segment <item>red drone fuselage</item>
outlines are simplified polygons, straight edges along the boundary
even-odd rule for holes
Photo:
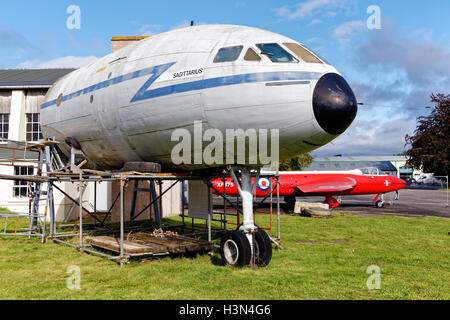
[[[347,173],[297,172],[280,172],[279,181],[279,194],[284,197],[295,196],[326,196],[331,208],[337,206],[332,199],[332,196],[373,194],[378,195],[398,191],[406,186],[406,182],[396,177],[387,175],[368,175]],[[276,186],[276,178],[268,176],[261,176],[257,182],[255,190],[255,196],[260,197],[266,197],[271,191],[275,197],[277,193]],[[238,190],[232,178],[226,178],[225,181],[226,188],[224,188],[224,179],[213,179],[212,183],[215,189],[222,194],[226,192],[226,195],[233,196],[238,195]],[[252,182],[255,183],[255,178],[252,178]]]

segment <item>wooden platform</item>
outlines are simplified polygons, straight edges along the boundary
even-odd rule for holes
[[[196,239],[175,234],[167,234],[155,236],[153,233],[138,233],[126,236],[124,243],[124,254],[132,256],[160,254],[173,254],[189,252],[209,251],[213,249],[213,243],[208,241]],[[94,247],[100,248],[118,253],[120,252],[120,240],[117,238],[106,236],[101,236],[97,237],[86,237],[85,240]]]

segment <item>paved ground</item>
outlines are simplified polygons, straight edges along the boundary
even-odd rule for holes
[[[386,207],[380,209],[376,208],[372,202],[374,195],[354,196],[348,196],[342,197],[342,204],[334,210],[341,212],[349,212],[364,216],[383,215],[393,215],[413,217],[422,217],[426,216],[439,217],[445,217],[450,218],[450,207],[446,207],[447,201],[447,191],[412,189],[400,189],[399,200],[393,201],[391,206],[390,201],[393,200],[391,195],[385,195]],[[323,201],[323,199],[318,197],[301,198],[307,201]]]
[[[450,218],[450,207],[446,206],[447,202],[447,192],[443,191],[420,189],[402,189],[399,194],[399,200],[391,201],[394,198],[392,194],[385,195],[386,206],[380,209],[375,207],[373,201],[374,195],[346,196],[342,196],[342,203],[338,208],[334,209],[338,212],[343,212],[366,216],[393,215],[411,217],[443,217]],[[324,197],[298,197],[298,201],[324,202]],[[262,207],[258,209],[256,213],[269,213],[269,207],[268,200]],[[216,197],[214,204],[218,205],[224,202]],[[273,204],[274,212],[276,212],[276,203]],[[281,201],[282,207],[284,209],[284,201]],[[237,199],[233,197],[232,200],[234,203]],[[281,213],[286,213],[283,209]]]

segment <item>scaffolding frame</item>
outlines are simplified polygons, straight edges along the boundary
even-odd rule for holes
[[[41,184],[47,181],[41,177],[44,161],[44,150],[55,143],[51,142],[44,144],[23,142],[12,140],[1,140],[4,145],[0,145],[0,149],[11,151],[12,155],[10,158],[0,157],[0,166],[33,168],[33,172],[37,169],[37,175],[31,179],[21,176],[16,176],[13,180],[4,175],[2,179],[9,180],[27,182],[27,188],[29,196],[29,213],[15,212],[0,212],[0,218],[5,218],[5,223],[0,236],[24,236],[29,238],[34,237],[40,237],[43,244],[47,239],[47,230],[46,223],[49,205],[53,205],[53,193],[41,190]],[[27,218],[29,221],[28,228],[18,232],[18,224],[20,218]],[[14,219],[15,223],[15,228],[14,232],[8,232],[7,228],[10,219]],[[40,212],[40,201],[46,201],[46,205],[43,213]],[[31,158],[27,158],[30,154],[32,154]],[[42,199],[43,194],[46,198]],[[32,165],[26,165],[27,163]]]
[[[124,246],[125,232],[154,230],[155,226],[133,228],[133,222],[148,209],[153,206],[155,214],[156,226],[162,229],[188,229],[192,232],[184,235],[192,236],[207,235],[208,241],[212,241],[213,234],[221,234],[227,230],[227,225],[239,225],[241,209],[227,198],[226,191],[222,195],[212,184],[210,179],[217,178],[225,179],[227,175],[205,175],[186,173],[150,173],[128,172],[110,172],[82,169],[70,172],[60,171],[67,169],[63,164],[55,147],[58,143],[51,141],[26,145],[16,148],[10,147],[13,153],[12,163],[36,163],[37,174],[32,176],[10,176],[0,175],[1,180],[25,181],[32,185],[28,213],[0,213],[0,218],[6,218],[4,231],[0,236],[12,236],[41,237],[43,244],[49,240],[75,248],[79,251],[99,256],[117,262],[121,265],[129,263],[130,259],[135,257],[144,258],[158,257],[171,254],[169,252],[161,253],[125,254]],[[184,201],[182,201],[182,223],[177,225],[163,225],[162,220],[162,197],[176,185],[190,180],[201,180],[210,188],[214,189],[223,199],[224,207],[220,219],[214,219],[213,209],[209,210],[205,229],[197,227],[193,217],[190,229],[185,221]],[[94,205],[94,213],[83,206],[83,197],[87,183],[93,182],[96,189],[96,182],[113,181],[119,182],[119,191],[102,221],[97,215],[97,197],[95,188]],[[70,214],[78,207],[78,224],[57,225],[55,213],[54,191],[60,192],[73,203]],[[119,254],[110,254],[94,250],[93,246],[84,242],[86,232],[104,233],[119,237]],[[139,191],[137,187],[141,181],[149,181],[150,189],[151,196],[149,204],[139,212],[135,213],[137,197],[135,193]],[[16,218],[16,226],[19,218],[29,218],[29,228],[23,232],[17,232],[17,226],[14,233],[6,233],[8,222],[11,218]],[[129,221],[125,221],[125,205],[124,192],[131,182],[135,187]],[[74,198],[56,184],[61,182],[76,183],[78,191],[78,200]],[[106,222],[118,201],[120,207],[119,211],[120,219],[118,228]],[[37,160],[29,159],[16,159],[17,150],[23,151],[25,156],[27,151],[38,153]],[[272,240],[279,246],[281,238],[280,231],[280,215],[279,194],[278,190],[277,204],[278,216],[278,237]],[[227,220],[227,216],[234,215],[227,212],[227,203],[236,209],[236,224]],[[84,213],[95,219],[93,225],[84,223]],[[261,202],[262,204],[270,194],[271,200],[271,221],[269,230],[272,231],[272,189]],[[62,232],[61,229],[78,226],[78,232]],[[162,192],[162,181],[172,181],[171,186]],[[46,200],[46,205],[43,213],[40,212],[40,202]],[[220,228],[212,230],[212,221],[220,223]],[[69,242],[68,238],[78,238],[77,244]],[[159,195],[156,195],[156,188],[155,183],[159,183]],[[71,168],[74,164],[74,154],[71,154]],[[43,183],[48,187],[45,192],[42,187]],[[279,178],[274,188],[278,188]],[[45,199],[40,198],[45,195]]]

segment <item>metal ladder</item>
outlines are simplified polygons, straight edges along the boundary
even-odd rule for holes
[[[156,192],[155,182],[154,180],[150,180],[149,182],[150,186],[149,188],[139,188],[139,182],[140,181],[136,180],[134,186],[132,202],[131,210],[130,215],[130,220],[133,221],[135,217],[137,200],[137,196],[139,192],[148,192],[150,197],[150,200],[153,204],[153,208],[154,210],[156,223],[161,227],[160,211],[159,209],[158,202],[158,198]],[[149,208],[150,214],[150,218],[151,216],[151,205]],[[139,215],[143,212],[141,212],[137,214]]]
[[[38,228],[38,221],[42,230],[42,234],[43,242],[45,242],[46,236],[47,215],[49,215],[50,221],[50,225],[49,236],[51,237],[56,234],[56,221],[53,191],[53,182],[49,181],[47,183],[47,191],[42,190],[42,183],[36,181],[34,184],[34,190],[32,194],[30,218],[30,231]],[[54,164],[52,155],[57,151],[53,150],[50,146],[45,146],[44,149],[39,152],[38,176],[43,176],[45,166],[45,174],[47,174],[54,169]],[[43,220],[38,218],[40,215],[40,202],[45,200],[46,202],[45,211],[43,216]],[[46,199],[41,199],[41,196],[46,196]]]
[[[48,235],[53,236],[56,232],[56,222],[53,192],[53,182],[40,178],[45,176],[55,168],[61,169],[63,165],[59,156],[51,143],[50,144],[42,143],[35,150],[38,154],[37,169],[38,171],[36,177],[28,179],[21,179],[28,182],[28,193],[29,205],[27,213],[9,212],[0,212],[0,218],[5,219],[5,225],[1,231],[0,235],[11,236],[26,236],[29,238],[36,236],[41,237],[44,243],[47,239]],[[19,218],[28,219],[28,227],[18,230],[19,222]],[[8,232],[8,224],[14,217],[16,222],[14,232]],[[41,202],[45,201],[45,210],[41,213]],[[26,142],[24,150],[25,155],[24,158],[26,161],[26,153],[28,149]],[[50,223],[49,233],[47,233],[47,227],[48,219]],[[47,184],[46,190],[43,189],[43,184]],[[14,148],[13,150],[13,160],[14,158]]]

